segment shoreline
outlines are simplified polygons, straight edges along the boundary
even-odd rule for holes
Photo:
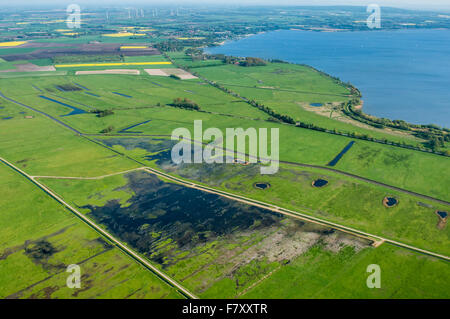
[[[299,29],[273,29],[275,30],[263,31],[256,33],[239,36],[235,38],[225,40],[211,47],[210,46],[206,46],[202,48],[204,53],[209,54],[217,54],[208,52],[207,53],[208,49],[212,49],[216,47],[222,47],[227,44],[248,38],[252,36],[269,33],[269,32],[286,31],[320,32],[328,33],[332,31],[317,30]],[[421,126],[426,127],[432,125],[437,126],[439,130],[450,132],[450,127],[433,123],[418,123],[420,124],[411,123],[401,119],[394,119],[376,116],[363,112],[363,105],[359,106],[352,107],[356,110],[361,111],[361,113],[373,119],[373,121],[382,121],[383,119],[387,119],[391,121],[402,121],[411,127],[419,127]],[[444,28],[422,28],[416,29],[400,28],[398,29],[356,30],[351,30],[333,31],[331,32],[362,32],[385,31],[408,31],[431,30],[435,30],[450,31],[450,29]],[[343,83],[348,83],[350,88],[352,87],[356,89],[360,94],[360,99],[362,96],[361,91],[355,86],[350,82],[342,82],[339,78],[317,68],[307,64],[285,61],[286,63],[306,66],[333,79],[338,80]],[[260,57],[259,58],[266,60],[268,60]],[[359,122],[364,123],[363,120]],[[394,127],[393,129],[398,129]],[[398,130],[402,131],[401,129]]]

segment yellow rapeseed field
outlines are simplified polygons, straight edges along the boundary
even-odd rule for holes
[[[27,42],[28,41],[11,41],[9,42],[0,42],[0,47],[1,47],[18,46],[23,44]]]

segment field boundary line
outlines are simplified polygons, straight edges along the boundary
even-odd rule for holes
[[[144,169],[147,167],[137,167],[139,168],[130,169],[125,171],[117,172],[109,174],[99,176],[91,177],[81,177],[61,176],[54,176],[38,175],[32,176],[34,175],[28,175],[32,178],[37,179],[63,179],[84,180],[97,180],[101,179],[118,175],[124,174],[135,171]]]
[[[113,243],[123,252],[145,267],[150,270],[166,283],[180,291],[184,295],[192,299],[197,299],[199,298],[176,281],[161,271],[145,259],[129,248],[104,229],[99,226],[89,218],[84,215],[61,198],[45,185],[40,183],[34,178],[0,156],[0,161],[2,162],[25,177],[58,202],[68,209],[83,221],[96,231],[104,236]]]

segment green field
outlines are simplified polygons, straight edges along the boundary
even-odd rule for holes
[[[234,213],[241,217],[243,223],[248,218],[263,216],[261,221],[249,222],[250,227],[240,226],[221,235],[215,235],[217,230],[212,226],[204,228],[205,221],[199,220],[188,225],[180,215],[177,228],[182,228],[187,233],[199,227],[207,231],[196,231],[193,237],[178,237],[171,232],[172,228],[169,213],[176,212],[171,204],[166,211],[164,204],[160,202],[157,207],[150,208],[147,203],[152,201],[153,190],[149,191],[146,183],[152,175],[128,175],[110,177],[97,181],[81,181],[46,179],[45,183],[72,203],[80,207],[87,216],[95,219],[112,232],[117,231],[114,220],[120,221],[123,215],[133,217],[133,226],[126,226],[126,234],[118,231],[117,235],[185,286],[204,298],[228,298],[232,297],[253,298],[444,298],[448,295],[446,284],[450,275],[447,262],[414,253],[385,244],[377,248],[369,247],[366,242],[339,232],[330,235],[317,226],[299,223],[291,218],[269,217],[262,212],[240,205],[234,206]],[[380,265],[382,270],[382,289],[369,289],[366,285],[366,267],[374,263]],[[207,225],[214,225],[219,217],[207,208],[208,220]],[[170,196],[167,183],[164,187],[164,197]],[[167,234],[159,229],[159,223],[164,223]],[[181,198],[180,187],[173,186]],[[206,240],[199,240],[196,235],[206,236]],[[102,215],[102,209],[107,209],[109,215]],[[141,207],[141,212],[135,211],[135,207]],[[221,213],[227,215],[225,206]],[[155,188],[155,180],[149,183]],[[229,227],[226,221],[223,230]]]
[[[52,199],[30,182],[0,162],[0,187],[3,193],[0,199],[2,231],[0,235],[0,298],[171,298],[180,298],[180,295],[150,272],[129,258],[58,203]],[[71,289],[66,286],[67,273],[66,269],[69,264],[76,264],[81,267],[81,289]]]
[[[449,211],[450,167],[448,157],[284,124],[238,97],[220,90],[201,78],[184,80],[163,76],[151,76],[142,71],[147,66],[117,66],[142,70],[141,75],[74,75],[80,67],[63,68],[55,72],[0,73],[0,156],[48,187],[70,204],[169,276],[201,298],[448,298],[449,267],[448,263],[450,231],[447,224],[439,228],[436,211]],[[179,293],[109,242],[18,172],[0,162],[1,211],[0,256],[0,297],[24,298],[180,298]],[[338,104],[350,98],[348,88],[343,84],[307,66],[278,63],[257,67],[226,65],[217,60],[193,61],[183,53],[168,53],[176,64],[187,66],[209,81],[214,81],[245,97],[256,100],[296,120],[346,132],[354,132],[416,145],[422,141],[409,135],[355,125],[311,112],[306,106],[312,103]],[[194,120],[203,120],[203,129],[215,127],[225,132],[227,128],[279,129],[280,170],[274,175],[260,175],[260,164],[173,164],[170,160],[170,151],[175,142],[169,140],[173,130],[182,127],[193,131]],[[386,243],[374,248],[371,241],[324,226],[174,183],[136,169],[148,166],[186,181],[249,198],[413,246],[413,251]],[[66,266],[73,263],[82,265],[86,285],[77,291],[65,287]],[[53,42],[82,43],[98,40],[120,43],[136,43],[140,40],[89,35],[78,38],[57,38]],[[369,289],[366,285],[368,264],[380,264],[382,271],[382,289]],[[58,61],[67,63],[107,61],[118,57],[89,57],[65,56]],[[168,61],[163,55],[118,58],[125,62]],[[199,110],[180,109],[173,101],[177,98],[186,98],[198,104]],[[327,164],[351,141],[356,142],[331,170]],[[386,196],[396,197],[398,205],[389,209],[381,203]],[[311,183],[319,178],[328,180],[327,187],[313,188]],[[26,61],[7,62],[0,59],[0,71]],[[419,252],[418,248],[445,255],[442,260]],[[49,58],[27,61],[48,66]],[[257,189],[254,183],[269,183],[269,189]],[[177,65],[152,66],[152,68],[173,68]],[[115,68],[100,66],[88,70]],[[158,40],[145,38],[142,43]]]
[[[447,242],[450,234],[448,229],[441,230],[436,227],[438,220],[435,210],[446,210],[448,206],[380,186],[361,181],[357,181],[344,175],[318,169],[300,167],[290,164],[282,164],[280,169],[276,174],[260,176],[260,166],[256,164],[247,166],[227,164],[184,164],[180,166],[171,166],[168,148],[174,143],[160,138],[131,138],[105,137],[97,140],[119,152],[124,153],[148,165],[186,179],[236,194],[241,194],[259,200],[291,209],[371,233],[414,245],[423,248],[448,254]],[[395,196],[399,201],[399,205],[392,208],[383,207],[382,201],[385,196]],[[326,187],[319,189],[311,186],[312,182],[320,177],[330,182]],[[271,187],[265,190],[256,189],[253,185],[258,182],[270,183]],[[429,207],[422,206],[418,203],[426,203]]]
[[[194,120],[202,119],[205,127],[217,127],[223,130],[228,127],[263,127],[280,129],[280,160],[319,165],[326,165],[352,139],[345,137],[265,121],[266,114],[236,99],[197,80],[180,81],[165,77],[104,75],[91,75],[70,77],[44,77],[37,85],[47,96],[88,111],[93,108],[114,109],[115,115],[99,118],[92,114],[83,114],[57,118],[85,133],[97,133],[111,125],[115,132],[146,120],[152,120],[151,124],[141,126],[138,130],[144,134],[163,134],[170,135],[173,129],[180,127],[191,128]],[[388,184],[442,199],[448,200],[450,180],[441,178],[442,173],[449,172],[448,158],[441,156],[365,141],[358,140],[355,145],[337,165],[338,169]],[[55,116],[66,115],[71,110],[56,103],[38,97],[43,94],[31,86],[35,79],[18,78],[2,80],[2,93],[11,98]],[[165,106],[177,97],[188,97],[200,105],[201,112],[182,110]],[[59,92],[54,85],[72,83],[79,83],[100,97],[90,96],[83,91],[69,92]],[[133,98],[118,97],[113,91],[130,95]]]

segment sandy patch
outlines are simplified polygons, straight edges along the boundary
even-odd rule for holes
[[[180,79],[184,80],[191,79],[197,79],[197,77],[186,71],[182,69],[176,68],[168,68],[166,69],[145,69],[145,70],[149,75],[160,76],[165,76],[176,75],[181,78]]]
[[[296,104],[300,106],[307,111],[336,120],[369,130],[381,132],[404,137],[411,137],[411,141],[412,140],[420,141],[420,139],[413,137],[406,132],[396,130],[386,127],[383,129],[376,128],[372,126],[353,119],[345,115],[339,108],[339,102],[335,102],[318,107],[313,107],[306,103],[302,102],[296,102]],[[358,105],[358,106],[354,108],[362,109],[362,105]]]
[[[150,75],[155,76],[170,76],[164,72],[160,69],[144,69],[145,72]]]
[[[75,74],[78,75],[98,74],[122,74],[137,75],[141,74],[139,70],[129,69],[111,69],[109,70],[102,70],[82,71],[76,71]]]

